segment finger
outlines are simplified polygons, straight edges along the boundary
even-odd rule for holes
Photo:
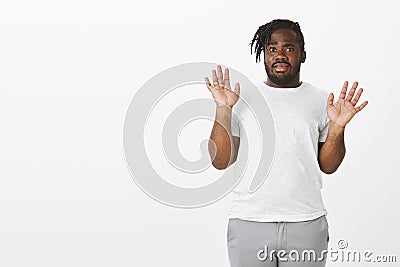
[[[332,93],[330,93],[327,101],[327,105],[329,106],[333,105],[334,98],[334,94]]]
[[[346,98],[346,101],[351,101],[357,88],[358,84],[357,80],[356,82],[354,82],[352,87],[349,92]]]
[[[360,88],[354,98],[352,102],[351,102],[353,106],[355,106],[359,100],[363,91],[363,88]]]
[[[235,94],[240,95],[240,84],[238,83],[235,84],[234,92]]]
[[[223,81],[223,77],[222,68],[219,64],[217,67],[218,79],[218,81],[219,85],[223,86],[224,85]]]
[[[340,99],[344,99],[346,95],[348,85],[348,81],[345,81],[340,95],[339,98]]]
[[[368,103],[368,101],[364,101],[359,107],[355,108],[356,112],[358,112],[362,110]]]
[[[210,90],[212,90],[212,86],[208,78],[209,77],[205,77],[204,79],[206,83],[207,88]]]
[[[230,89],[231,88],[230,86],[230,82],[229,69],[227,68],[225,68],[224,83],[224,85],[225,87]]]
[[[218,86],[218,81],[216,72],[213,68],[212,73],[213,83],[214,87],[217,86]]]

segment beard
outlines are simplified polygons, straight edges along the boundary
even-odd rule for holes
[[[300,71],[301,63],[299,63],[299,65],[287,74],[283,76],[279,76],[273,73],[270,67],[264,62],[266,72],[270,81],[277,85],[282,86],[288,85],[297,75]]]

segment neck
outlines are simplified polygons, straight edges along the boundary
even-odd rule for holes
[[[285,84],[278,84],[280,85],[273,83],[268,77],[266,84],[271,87],[280,88],[293,88],[298,87],[303,83],[300,80],[300,76],[298,73],[289,83]]]

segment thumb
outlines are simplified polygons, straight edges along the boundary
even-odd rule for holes
[[[234,93],[238,95],[240,94],[240,84],[238,83],[235,84]]]
[[[330,93],[327,101],[327,106],[329,106],[333,105],[334,98],[334,94],[332,93]]]

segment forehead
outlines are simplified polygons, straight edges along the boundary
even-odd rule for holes
[[[269,43],[285,43],[298,44],[297,36],[295,31],[288,29],[277,29],[271,34],[270,38]]]

